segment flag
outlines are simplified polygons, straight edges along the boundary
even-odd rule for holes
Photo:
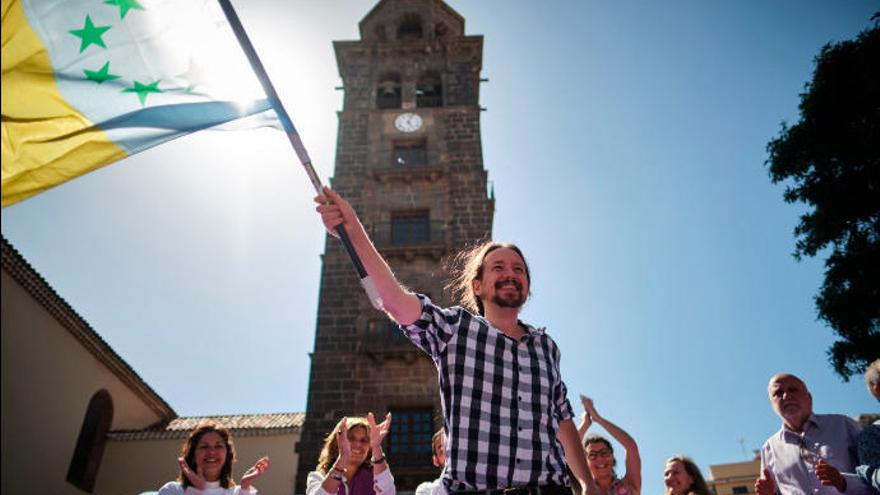
[[[272,125],[275,115],[217,3],[212,0],[2,0],[2,206],[10,205],[83,174],[176,137],[246,117],[245,125]]]

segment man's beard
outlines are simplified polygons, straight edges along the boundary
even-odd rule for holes
[[[492,301],[496,306],[504,308],[516,308],[521,307],[524,303],[524,299],[520,292],[515,297],[507,298],[506,299],[497,294],[493,297]]]
[[[525,298],[522,292],[522,285],[517,281],[500,281],[495,284],[495,288],[496,292],[492,298],[492,303],[499,307],[506,308],[519,308],[524,304]],[[511,295],[505,298],[502,297],[499,291],[501,287],[508,283],[512,283],[516,289]]]

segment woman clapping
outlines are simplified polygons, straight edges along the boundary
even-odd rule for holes
[[[376,424],[373,413],[369,413],[367,418],[359,417],[343,418],[327,436],[315,471],[308,474],[306,495],[396,495],[394,480],[381,447],[382,442],[390,430],[391,418],[390,412],[381,424]]]
[[[251,484],[269,468],[269,457],[263,457],[241,477],[241,486],[236,486],[232,476],[232,467],[236,457],[231,433],[227,428],[212,422],[201,423],[194,429],[181,447],[181,455],[178,459],[180,474],[177,481],[169,482],[159,490],[158,495],[181,495],[185,494],[222,495],[235,495],[256,494],[257,490]]]

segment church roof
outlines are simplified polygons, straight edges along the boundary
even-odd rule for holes
[[[2,269],[16,281],[89,351],[147,404],[155,412],[162,418],[157,424],[140,430],[118,430],[109,432],[108,437],[115,440],[126,440],[184,438],[200,423],[211,420],[226,426],[237,436],[259,436],[285,434],[300,431],[306,414],[299,412],[207,416],[177,417],[176,413],[100,336],[47,282],[8,241],[5,237],[0,237],[2,241]]]
[[[134,440],[186,438],[190,432],[201,423],[207,421],[213,421],[230,429],[234,436],[263,436],[278,435],[297,432],[301,430],[306,414],[302,412],[289,412],[285,413],[276,413],[179,417],[165,424],[154,426],[140,430],[123,430],[111,431],[107,436],[113,440]]]
[[[40,304],[90,352],[139,397],[151,409],[159,416],[167,421],[177,416],[175,412],[101,337],[49,284],[3,236],[2,241],[2,258],[2,269],[19,284]]]

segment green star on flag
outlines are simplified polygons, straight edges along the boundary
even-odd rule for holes
[[[159,93],[163,92],[159,89],[157,87],[160,81],[158,80],[154,82],[149,84],[144,84],[137,81],[133,81],[133,87],[124,89],[123,92],[128,92],[137,93],[139,99],[142,106],[144,106],[147,97],[149,93]]]
[[[71,30],[68,32],[82,39],[79,52],[82,53],[86,48],[92,44],[95,44],[103,48],[107,48],[101,37],[112,26],[95,26],[87,14],[83,29]]]
[[[2,203],[4,208],[65,182],[181,136],[205,130],[233,130],[280,124],[217,0],[2,0],[2,104]]]
[[[93,81],[100,84],[106,81],[114,80],[120,78],[120,75],[111,74],[109,71],[109,60],[97,71],[92,71],[84,68],[84,72],[88,80]]]
[[[120,7],[120,19],[124,19],[126,15],[131,9],[140,10],[144,10],[143,6],[136,0],[107,0],[103,3]]]

